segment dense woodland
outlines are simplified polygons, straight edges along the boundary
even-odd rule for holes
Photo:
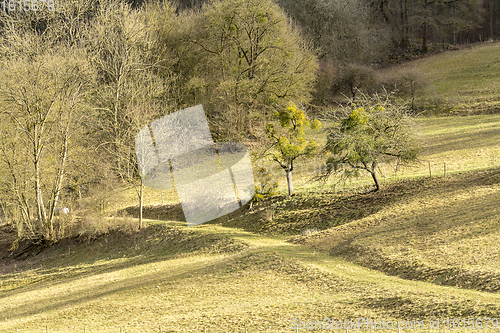
[[[135,184],[139,183],[134,148],[134,134],[152,120],[174,111],[197,104],[203,104],[215,140],[258,140],[262,138],[265,125],[275,111],[293,101],[307,112],[320,113],[343,94],[355,99],[357,91],[374,92],[401,80],[411,81],[411,88],[399,92],[407,97],[414,97],[417,78],[385,78],[384,83],[371,74],[375,69],[463,44],[497,39],[500,33],[498,25],[499,2],[491,0],[380,0],[376,1],[354,0],[278,0],[181,1],[177,3],[150,1],[73,0],[56,3],[56,10],[0,12],[0,182],[0,217],[15,222],[20,237],[56,239],[64,235],[65,221],[55,216],[55,208],[61,206],[79,207],[85,198],[94,197],[93,210],[106,204],[99,194],[122,183]]]

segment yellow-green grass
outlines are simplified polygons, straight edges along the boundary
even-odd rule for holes
[[[297,195],[294,199],[284,198],[287,192],[285,173],[278,164],[272,161],[254,161],[255,177],[258,185],[257,171],[260,164],[272,171],[272,179],[280,183],[279,196],[262,204],[248,213],[231,215],[214,222],[230,226],[239,226],[255,232],[266,232],[296,234],[312,228],[324,229],[346,223],[369,215],[377,211],[387,204],[388,199],[395,200],[400,194],[398,182],[403,179],[412,178],[429,178],[429,163],[431,168],[432,179],[443,177],[445,163],[447,176],[460,172],[485,169],[500,165],[500,115],[478,115],[463,117],[433,117],[416,119],[416,129],[421,145],[420,162],[407,167],[396,169],[394,164],[381,164],[379,171],[379,178],[383,189],[387,189],[384,200],[373,200],[363,197],[356,199],[334,194],[346,189],[350,194],[369,189],[373,182],[370,175],[366,173],[343,184],[337,184],[338,179],[334,177],[327,182],[311,182],[311,178],[317,175],[325,159],[299,160],[294,171],[294,185]],[[160,205],[162,191],[146,189],[144,217],[159,220],[182,220],[182,210],[174,191],[163,191],[165,203],[170,200],[168,205]],[[121,198],[128,196],[128,200],[124,201],[129,205],[138,205],[135,191],[131,189]],[[126,208],[130,215],[138,217],[138,206]],[[324,140],[324,133],[311,133],[313,139],[319,141]]]
[[[420,161],[409,166],[396,169],[395,163],[381,164],[378,175],[383,189],[402,179],[413,178],[443,177],[445,163],[448,176],[456,173],[489,168],[500,165],[500,115],[478,115],[463,117],[425,117],[416,119],[416,130],[421,144]],[[367,203],[361,208],[352,199],[329,194],[335,192],[340,193],[344,190],[353,193],[366,190],[373,186],[373,181],[368,173],[361,173],[360,177],[352,179],[342,184],[337,184],[338,178],[332,177],[327,183],[311,181],[313,176],[318,175],[325,162],[324,158],[318,157],[314,159],[305,159],[297,161],[293,177],[295,190],[300,199],[311,197],[309,205],[313,207],[329,206],[324,213],[307,210],[301,212],[297,211],[297,207],[292,205],[290,209],[284,210],[277,209],[272,200],[246,215],[237,215],[237,223],[224,221],[229,225],[245,225],[254,231],[292,232],[297,233],[312,226],[322,229],[350,221],[354,218],[365,216],[379,209],[378,204]],[[145,217],[163,220],[178,220],[182,214],[178,199],[174,191],[163,191],[166,205],[160,205],[162,191],[146,189],[145,196]],[[279,203],[289,200],[284,197],[287,191],[285,173],[278,164],[272,161],[254,159],[254,170],[256,185],[258,185],[258,166],[266,166],[272,174],[272,180],[280,183],[279,191],[280,195],[275,201]],[[138,204],[134,189],[123,192],[128,206]],[[313,133],[312,138],[324,144],[324,133]],[[353,204],[356,209],[340,212],[336,207],[340,205],[350,208]],[[126,209],[132,216],[138,216],[138,207]],[[269,217],[265,217],[273,213],[273,221],[261,222]],[[399,194],[388,190],[395,197]],[[329,203],[339,201],[338,205]],[[429,163],[432,169],[429,175]],[[323,196],[315,197],[316,193]],[[302,216],[309,216],[305,220]]]
[[[437,332],[428,329],[429,319],[500,317],[500,252],[499,169],[500,115],[417,119],[417,131],[421,133],[423,165],[400,169],[395,177],[392,164],[381,168],[382,191],[366,195],[325,193],[333,186],[307,182],[320,166],[322,160],[298,162],[294,178],[298,195],[291,198],[277,197],[255,204],[249,213],[246,208],[210,224],[190,228],[184,227],[175,191],[145,190],[145,202],[148,227],[139,231],[113,231],[92,239],[81,238],[67,239],[49,248],[33,245],[30,252],[21,252],[28,244],[24,243],[9,257],[0,260],[0,332],[7,332],[55,332],[113,332],[159,332],[204,332],[254,332],[291,332],[291,319],[310,320],[364,318],[392,320],[424,320],[427,329],[412,331]],[[496,107],[499,81],[493,74],[497,64],[498,43],[421,59],[415,66],[431,79],[432,89],[457,105]],[[138,203],[136,193],[131,188],[117,190],[101,201],[107,214],[112,215]],[[281,193],[285,192],[284,172],[275,166],[276,176],[281,172]],[[363,177],[353,181],[353,186],[370,183],[370,178]],[[0,239],[11,240],[13,236],[3,227]],[[313,235],[288,237],[310,229]],[[431,164],[433,178],[428,178],[428,160]],[[160,207],[162,192],[168,207]],[[448,177],[442,177],[444,162],[447,166]],[[326,140],[322,134],[313,134],[318,141]],[[491,326],[487,329],[483,326],[482,332],[492,332]],[[458,329],[448,331],[463,332],[471,330]]]
[[[116,232],[88,241],[68,240],[25,260],[6,260],[0,279],[0,331],[39,332],[48,327],[50,332],[118,332],[121,326],[125,332],[168,332],[229,332],[248,330],[252,332],[291,332],[291,319],[308,320],[368,318],[398,321],[423,320],[427,325],[434,315],[440,318],[497,317],[500,313],[500,295],[484,290],[496,290],[498,257],[495,246],[498,238],[498,170],[479,173],[456,174],[446,178],[400,180],[377,194],[342,198],[334,195],[317,198],[304,194],[283,201],[275,200],[255,205],[254,212],[260,212],[272,204],[277,211],[277,221],[285,215],[291,224],[338,211],[347,216],[344,224],[306,238],[294,238],[308,247],[287,242],[283,236],[265,236],[215,225],[206,225],[190,228],[148,220],[150,226],[138,233],[127,234]],[[253,213],[243,214],[240,218],[251,218]],[[405,277],[388,276],[379,271]],[[367,211],[356,217],[360,209]]]
[[[430,332],[428,324],[431,317],[495,317],[500,309],[500,295],[470,290],[462,290],[388,276],[324,253],[286,242],[280,237],[259,236],[236,229],[230,229],[217,226],[201,226],[192,228],[156,226],[135,239],[138,248],[145,247],[150,240],[157,238],[155,245],[163,245],[149,254],[122,252],[111,246],[105,249],[103,243],[116,244],[113,234],[70,250],[76,252],[61,254],[59,262],[49,255],[37,262],[27,262],[22,270],[7,272],[1,276],[0,317],[0,331],[7,332],[41,332],[48,326],[50,332],[118,332],[121,326],[124,332],[159,332],[160,326],[164,332],[217,332],[255,332],[291,332],[291,319],[310,320],[364,318],[398,321],[424,320],[427,329],[420,332]],[[196,246],[182,253],[176,253],[186,234],[197,239],[208,238],[206,244],[215,251]],[[171,235],[175,233],[178,242],[172,245],[161,241],[161,232]],[[228,251],[224,245],[229,237],[232,244],[245,245]],[[50,250],[68,252],[68,243]],[[21,281],[16,287],[4,282],[12,280]],[[77,260],[84,252],[88,252],[86,259]]]
[[[428,85],[419,101],[431,114],[433,108],[442,109],[460,114],[500,112],[500,43],[487,43],[456,51],[451,51],[431,56],[383,70],[383,72],[395,73],[408,70],[417,72],[423,76]],[[438,118],[431,117],[417,120],[423,140],[424,148],[421,157],[425,161],[417,168],[401,169],[394,175],[394,165],[382,166],[380,170],[384,179],[419,176],[429,174],[427,161],[431,162],[431,171],[436,175],[444,174],[444,162],[448,172],[464,171],[498,165],[500,148],[498,147],[500,115],[487,116]],[[296,188],[302,187],[304,191],[331,190],[331,186],[324,186],[319,183],[310,183],[310,178],[319,171],[323,163],[321,157],[313,160],[297,161],[294,176]],[[271,169],[280,184],[280,191],[285,194],[286,182],[284,171],[276,164],[264,161],[258,161],[254,158],[254,165],[261,165]],[[146,201],[150,204],[160,204],[162,191],[164,195],[164,203],[167,196],[176,202],[175,191],[146,190]],[[125,200],[114,202],[110,202],[109,210],[124,208],[137,201],[135,192],[129,191]],[[326,142],[325,132],[308,131],[308,137],[315,139],[320,145]],[[370,181],[368,176],[348,186],[368,185]],[[324,128],[329,126],[325,123]]]
[[[489,168],[500,165],[500,115],[479,115],[463,117],[438,117],[420,118],[416,120],[421,148],[419,156],[419,163],[401,169],[394,174],[394,167],[386,167],[392,172],[388,176],[392,178],[426,176],[444,176],[445,166],[447,174]],[[429,174],[429,163],[432,168]]]
[[[418,186],[400,186],[403,196],[374,213],[352,222],[309,236],[297,237],[295,241],[348,259],[365,266],[403,277],[465,288],[499,292],[500,288],[500,250],[498,246],[500,239],[500,209],[498,205],[500,198],[500,168],[453,175],[446,179],[411,181]]]
[[[418,99],[418,103],[427,108],[427,112],[447,112],[464,114],[481,113],[490,113],[500,111],[500,67],[500,43],[487,43],[456,51],[451,51],[431,56],[397,66],[384,71],[394,73],[410,70],[419,73],[428,84],[426,89]]]
[[[445,163],[447,174],[489,168],[500,165],[500,115],[477,115],[473,116],[461,117],[456,116],[448,117],[420,117],[415,120],[416,125],[415,129],[420,145],[419,161],[408,166],[396,168],[395,163],[382,163],[379,168],[379,178],[382,184],[403,178],[426,177],[440,177],[444,176]],[[310,181],[314,176],[318,175],[326,160],[321,157],[311,159],[298,160],[293,175],[295,189],[299,192],[310,193],[333,191],[334,186],[338,192],[342,189],[367,189],[374,183],[369,173],[361,173],[360,177],[351,180],[343,184],[336,184],[339,180],[334,177],[326,183]],[[275,180],[279,181],[281,194],[286,194],[286,181],[285,172],[273,161],[256,161],[255,165],[263,165],[272,171]],[[326,133],[314,133],[312,137],[323,145],[326,141]],[[429,174],[429,163],[431,170]],[[327,122],[324,127],[328,127]]]

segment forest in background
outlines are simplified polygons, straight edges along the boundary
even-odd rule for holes
[[[0,57],[2,81],[0,85],[0,205],[3,219],[15,221],[19,237],[57,239],[64,235],[67,222],[55,215],[61,203],[97,213],[106,203],[105,191],[125,183],[137,185],[139,181],[134,147],[135,134],[154,119],[183,108],[198,104],[203,104],[215,140],[262,140],[265,124],[276,110],[293,101],[307,112],[320,113],[342,99],[342,94],[354,99],[359,90],[368,93],[395,88],[402,97],[414,98],[424,84],[416,73],[397,73],[393,76],[379,78],[375,69],[464,43],[496,39],[498,32],[498,5],[496,1],[463,0],[375,1],[308,1],[236,0],[180,3],[73,0],[56,4],[56,10],[0,12]],[[86,198],[93,198],[90,203],[84,204]]]

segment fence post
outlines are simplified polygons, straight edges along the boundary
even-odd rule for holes
[[[428,161],[429,173],[429,177],[432,178],[431,167],[430,161]]]
[[[444,177],[446,177],[446,163],[444,163]]]

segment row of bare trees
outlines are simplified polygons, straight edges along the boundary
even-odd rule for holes
[[[74,0],[59,4],[54,12],[0,13],[0,128],[0,203],[2,214],[14,221],[20,237],[54,240],[64,236],[64,222],[54,214],[61,202],[77,201],[90,195],[105,182],[113,187],[129,184],[136,185],[139,203],[142,207],[143,185],[138,173],[134,142],[135,134],[153,120],[176,110],[203,103],[215,138],[225,139],[250,135],[273,108],[289,100],[309,101],[317,67],[315,54],[276,3],[270,0],[250,0],[214,1],[200,10],[178,12],[170,2],[149,2],[137,9],[122,0]]]
[[[464,33],[469,35],[470,42],[496,38],[494,31],[490,30],[488,35],[484,34],[484,30],[479,28],[488,26],[488,22],[485,17],[485,12],[490,11],[491,15],[495,15],[490,1],[480,0],[402,0],[398,1],[388,0],[377,0],[371,2],[371,7],[391,29],[395,40],[401,48],[407,48],[412,40],[419,39],[421,43],[420,52],[427,53],[429,49],[429,42],[440,43],[457,44],[457,39]]]

